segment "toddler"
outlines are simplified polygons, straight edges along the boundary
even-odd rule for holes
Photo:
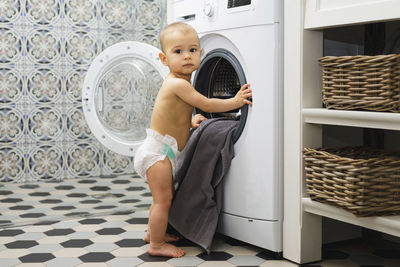
[[[190,128],[197,128],[200,122],[207,119],[199,114],[192,117],[193,108],[196,107],[206,112],[223,112],[239,108],[246,104],[252,104],[248,99],[253,96],[248,84],[243,85],[234,97],[227,99],[207,98],[194,89],[190,82],[192,73],[199,67],[202,52],[196,31],[190,25],[180,22],[167,25],[160,34],[160,39],[162,51],[159,55],[161,62],[169,68],[170,72],[159,91],[155,101],[151,119],[150,128],[146,130],[147,136],[141,147],[137,150],[134,161],[135,169],[139,175],[146,179],[152,194],[153,202],[150,209],[148,228],[145,238],[150,244],[148,250],[149,255],[172,257],[183,257],[185,251],[167,242],[177,241],[177,237],[166,234],[169,210],[173,196],[173,173],[175,166],[175,159],[185,146],[189,136]]]

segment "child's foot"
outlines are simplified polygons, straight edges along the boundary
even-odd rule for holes
[[[160,246],[151,244],[148,249],[148,254],[154,256],[160,256],[177,258],[181,257],[185,255],[185,251],[173,245],[166,243],[162,243],[164,244],[158,245]]]
[[[165,242],[174,242],[179,240],[179,237],[166,233],[164,239]],[[148,244],[150,241],[150,235],[147,231],[146,234],[144,238],[144,239]]]

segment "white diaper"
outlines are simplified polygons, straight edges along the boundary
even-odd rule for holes
[[[147,136],[144,142],[138,149],[135,154],[134,161],[134,167],[137,173],[143,178],[147,181],[147,177],[146,173],[148,169],[154,164],[159,161],[161,161],[168,157],[171,163],[172,167],[172,173],[175,169],[175,164],[176,158],[179,153],[176,139],[168,134],[164,136],[155,131],[151,129],[146,129]]]

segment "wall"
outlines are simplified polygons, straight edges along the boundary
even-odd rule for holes
[[[106,149],[92,135],[85,121],[81,106],[81,88],[85,74],[92,60],[107,47],[117,42],[129,40],[136,40],[158,46],[158,34],[166,20],[166,0],[2,0],[0,4],[0,183],[59,180],[77,177],[83,177],[133,172],[133,163],[132,158],[121,156]]]

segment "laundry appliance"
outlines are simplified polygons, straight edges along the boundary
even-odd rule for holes
[[[172,16],[174,21],[182,21],[190,24],[198,31],[203,52],[201,65],[192,78],[194,87],[203,94],[209,97],[224,98],[234,96],[242,85],[249,81],[253,90],[253,105],[229,112],[212,114],[196,110],[210,118],[225,116],[239,121],[239,126],[233,135],[235,155],[232,161],[230,169],[223,181],[223,202],[218,231],[228,236],[277,252],[282,251],[282,191],[282,127],[283,123],[282,104],[282,47],[282,8],[280,0],[172,0]],[[145,129],[149,127],[151,114],[156,95],[168,72],[168,68],[162,65],[158,57],[159,49],[143,43],[128,41],[110,46],[96,57],[89,68],[85,78],[82,90],[82,104],[87,123],[95,137],[105,146],[111,150],[122,155],[133,156],[146,137]]]
[[[199,34],[201,48],[203,49],[202,62],[195,74],[192,82],[196,90],[209,97],[225,98],[234,96],[243,84],[250,83],[253,93],[253,105],[225,113],[211,114],[197,110],[209,118],[224,116],[239,120],[239,126],[233,136],[235,154],[229,171],[223,180],[223,200],[218,231],[228,236],[277,252],[282,251],[283,182],[283,49],[283,0],[175,0],[173,7],[173,17],[175,21],[183,21],[193,26]]]

